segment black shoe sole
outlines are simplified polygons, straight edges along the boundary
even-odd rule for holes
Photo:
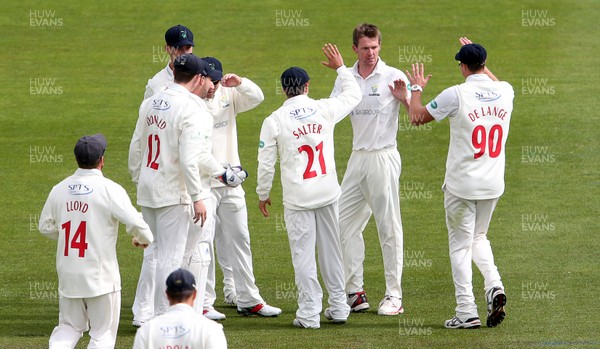
[[[493,310],[491,314],[487,318],[486,322],[488,327],[494,327],[500,324],[504,319],[506,314],[504,308],[507,302],[506,294],[500,294],[493,298]]]

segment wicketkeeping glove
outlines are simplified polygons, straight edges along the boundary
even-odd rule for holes
[[[228,186],[235,187],[239,185],[244,182],[248,175],[247,171],[243,170],[241,166],[236,166],[232,167],[228,164],[225,172],[220,178],[221,181]]]

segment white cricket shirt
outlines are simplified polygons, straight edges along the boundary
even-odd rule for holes
[[[333,133],[335,124],[349,113],[360,101],[360,89],[349,69],[342,65],[337,71],[341,92],[337,97],[318,100],[314,100],[303,94],[287,99],[281,107],[264,120],[261,131],[258,155],[258,185],[256,191],[260,200],[268,199],[272,184],[278,152],[279,157],[283,190],[283,202],[285,207],[296,210],[320,208],[338,200],[340,192],[335,163]]]
[[[223,167],[212,157],[211,150],[212,145],[211,134],[212,117],[203,107],[203,101],[180,85],[173,83],[164,90],[143,101],[140,107],[139,116],[130,146],[128,167],[134,181],[137,185],[137,203],[141,206],[157,208],[180,204],[190,204],[203,198],[200,168],[214,176],[224,173]]]
[[[365,150],[370,151],[393,147],[396,147],[396,139],[398,128],[398,118],[401,102],[394,98],[388,86],[393,84],[393,80],[402,79],[408,86],[409,82],[404,73],[397,69],[386,65],[380,58],[373,72],[364,80],[358,72],[358,60],[354,65],[351,70],[362,91],[362,100],[352,111],[350,115],[353,131],[353,150]],[[335,83],[331,96],[339,95],[341,86],[339,76]]]
[[[58,291],[61,296],[69,298],[90,298],[121,290],[121,282],[116,252],[116,246],[119,222],[125,223],[127,232],[135,237],[141,244],[150,244],[153,240],[152,232],[138,211],[133,206],[124,188],[111,180],[104,177],[99,169],[77,169],[74,174],[53,187],[42,210],[39,222],[39,231],[50,239],[57,239],[56,267],[59,281]]]
[[[150,349],[161,348],[166,349],[170,348],[191,349],[223,349],[227,348],[226,340],[222,325],[195,312],[193,308],[183,302],[172,306],[164,313],[143,324],[137,331],[134,341],[133,349]]]
[[[203,99],[206,103],[208,110],[212,115],[214,119],[212,135],[213,144],[212,153],[216,160],[222,164],[230,164],[233,166],[241,166],[238,150],[237,128],[236,119],[238,114],[252,109],[259,105],[264,99],[263,93],[259,86],[247,78],[242,78],[242,83],[236,87],[224,87],[219,84],[212,99]],[[211,182],[212,187],[222,187],[226,185],[213,178]]]
[[[438,122],[450,115],[450,142],[446,167],[445,186],[453,195],[470,200],[478,200],[497,198],[504,192],[505,148],[513,106],[514,90],[508,82],[494,81],[484,74],[474,74],[467,77],[465,83],[448,88],[441,93],[426,106],[427,110]]]
[[[144,100],[150,97],[158,92],[163,90],[174,81],[174,76],[173,71],[170,67],[168,62],[166,67],[160,71],[152,78],[148,80],[145,91],[144,96]]]

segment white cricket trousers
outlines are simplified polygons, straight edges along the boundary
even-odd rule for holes
[[[121,298],[121,291],[117,291],[111,293],[95,297],[87,298],[73,298],[59,297],[59,325],[55,327],[49,340],[49,349],[74,349],[84,332],[89,331],[90,339],[87,349],[111,349],[115,347],[120,314]]]
[[[401,170],[401,163],[400,156],[396,148],[388,148],[375,151],[355,150],[351,153],[341,186],[342,193],[339,201],[340,213],[340,228],[342,251],[346,284],[345,290],[348,294],[362,291],[364,286],[363,269],[365,250],[363,232],[372,214],[375,220],[382,252],[384,272],[386,285],[386,295],[402,298],[401,282],[403,266],[403,233],[400,210],[399,181]]]
[[[215,228],[215,237],[214,242],[217,260],[223,275],[223,294],[225,298],[236,293],[232,266],[231,263],[231,237],[229,231],[224,232],[221,228],[220,220],[218,216],[217,216]]]
[[[155,244],[151,243],[143,252],[143,259],[132,309],[134,321],[138,321],[145,322],[154,317],[154,303],[156,283],[155,281],[156,275],[156,267]]]
[[[214,237],[216,203],[213,197],[209,197],[202,200],[205,206],[207,213],[207,217],[203,224],[199,221],[190,225],[183,260],[181,267],[190,271],[194,275],[198,292],[197,297],[194,303],[194,308],[198,314],[203,314],[204,306],[208,293],[207,288],[209,284],[208,280],[210,272],[210,268],[213,263],[211,262],[214,257],[213,245],[212,241]],[[212,272],[214,275],[214,266]]]
[[[478,317],[477,307],[475,301],[472,284],[472,261],[477,265],[484,278],[484,287],[485,291],[495,287],[503,287],[499,273],[495,264],[491,247],[487,234],[492,215],[499,198],[484,200],[467,200],[451,194],[448,190],[444,190],[444,202],[449,241],[449,251],[457,305],[456,314],[462,321],[472,317]]]
[[[211,193],[211,199],[215,206],[213,222],[219,221],[220,232],[223,236],[223,240],[230,243],[226,246],[225,258],[229,261],[237,296],[237,303],[239,308],[251,307],[264,302],[255,283],[252,258],[245,193],[241,185],[233,188],[229,187],[212,188]],[[216,299],[215,261],[213,249],[211,247],[211,265],[209,269],[204,303],[205,307],[212,306]],[[215,231],[213,226],[212,234],[206,241],[214,247]],[[217,252],[223,254],[223,248]]]
[[[344,277],[339,236],[338,213],[338,202],[313,210],[300,210],[284,209],[284,218],[290,246],[292,261],[295,273],[295,279],[298,295],[298,309],[296,313],[296,318],[309,327],[320,328],[320,314],[322,310],[322,302],[323,294],[318,278],[315,251],[315,245],[318,252],[318,259],[321,275],[329,296],[328,301],[332,317],[336,319],[347,319],[351,309],[346,302],[346,297],[344,289]]]
[[[190,225],[193,224],[191,205],[174,205],[161,208],[155,208],[142,207],[142,214],[144,219],[149,226],[154,236],[154,249],[152,253],[156,263],[154,281],[155,285],[154,296],[154,315],[159,315],[165,312],[169,308],[169,303],[165,293],[166,291],[166,280],[168,276],[182,265]]]

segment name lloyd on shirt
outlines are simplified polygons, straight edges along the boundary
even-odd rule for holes
[[[478,119],[482,117],[489,116],[495,116],[504,121],[505,116],[509,113],[507,111],[501,108],[488,106],[486,109],[486,107],[482,107],[475,109],[470,113],[468,115],[471,121],[474,122]]]
[[[292,132],[292,133],[298,140],[301,136],[305,135],[310,134],[319,134],[321,133],[322,125],[320,124],[316,124],[312,123],[314,124],[307,124],[303,125]]]
[[[88,209],[88,204],[84,202],[80,201],[67,201],[66,204],[67,212],[78,211],[83,212],[81,213],[86,213]]]

